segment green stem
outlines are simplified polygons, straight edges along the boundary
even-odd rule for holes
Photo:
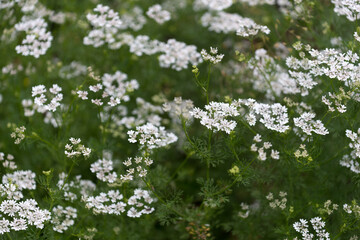
[[[6,233],[7,237],[11,240],[12,240],[11,236],[7,231]]]
[[[195,154],[195,151],[191,151],[182,162],[175,171],[174,171],[169,180],[166,184],[167,186],[171,181],[172,180],[173,180],[177,173],[187,162],[190,157]]]
[[[210,78],[211,68],[211,64],[209,64],[208,73],[206,85],[206,96],[207,104],[209,104],[209,88]]]
[[[212,130],[209,130],[208,143],[208,150],[209,154],[211,150],[211,140],[213,132]],[[207,175],[207,180],[209,180],[210,163],[211,154],[207,159],[207,170],[206,177]]]

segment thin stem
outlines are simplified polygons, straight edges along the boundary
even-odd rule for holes
[[[209,64],[208,73],[206,85],[206,96],[207,104],[209,104],[209,88],[210,78],[211,68],[211,64]]]
[[[7,231],[6,233],[7,237],[11,240],[12,240],[12,239],[9,233]]]
[[[193,152],[190,152],[178,167],[173,173],[170,178],[168,182],[165,184],[168,185],[171,181],[172,180],[173,180],[177,173],[187,162],[190,157],[195,154],[195,151],[191,151]]]
[[[208,150],[209,154],[211,150],[211,140],[213,132],[212,130],[209,130],[208,143]],[[211,154],[207,159],[207,170],[206,177],[207,175],[207,180],[209,180],[210,163]]]

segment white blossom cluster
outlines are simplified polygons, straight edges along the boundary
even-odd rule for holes
[[[359,159],[360,157],[360,127],[357,132],[354,132],[348,129],[346,131],[346,135],[349,139],[350,137],[351,142],[349,146],[352,150],[352,152],[348,155],[344,155],[341,161],[340,160],[340,165],[348,168],[353,172],[359,174],[360,172],[360,165],[357,159]]]
[[[126,102],[130,100],[128,94],[139,88],[139,85],[136,79],[127,80],[128,78],[127,74],[123,73],[117,70],[113,75],[106,73],[101,77],[101,83],[94,84],[89,86],[89,90],[90,91],[77,90],[78,97],[84,100],[88,100],[89,91],[97,94],[97,92],[101,93],[101,98],[95,98],[91,99],[91,102],[96,105],[101,106],[104,104],[103,99],[106,99],[107,103],[112,107],[119,105],[122,101]]]
[[[360,127],[357,132],[357,133],[352,131],[348,129],[346,131],[346,135],[349,139],[350,137],[351,143],[349,145],[349,147],[355,151],[355,156],[359,158],[360,158]]]
[[[155,199],[151,197],[149,191],[140,189],[135,189],[134,191],[134,195],[129,198],[127,203],[130,208],[127,212],[127,217],[137,218],[141,217],[141,215],[145,214],[149,214],[153,212],[155,209],[148,205],[155,201]]]
[[[4,168],[9,168],[7,169],[13,170],[17,169],[17,166],[15,162],[14,161],[14,156],[11,154],[6,154],[6,158],[5,155],[5,153],[1,152],[0,153],[0,163],[1,161]]]
[[[16,185],[17,189],[21,191],[25,189],[34,190],[36,189],[36,184],[35,180],[36,174],[33,172],[29,170],[19,170],[17,171],[12,172],[14,173],[10,173],[3,175],[2,179],[2,183],[10,183]]]
[[[249,4],[251,6],[261,5],[266,4],[271,5],[275,5],[277,1],[275,0],[238,0],[241,2]],[[285,1],[287,0],[282,0]]]
[[[289,129],[288,122],[289,121],[286,107],[277,103],[270,105],[268,104],[258,103],[253,99],[242,100],[244,99],[239,99],[234,101],[230,104],[226,103],[211,102],[210,104],[205,106],[205,111],[195,107],[190,113],[195,117],[193,118],[201,119],[200,123],[210,129],[218,131],[224,131],[229,134],[237,125],[236,121],[225,119],[228,117],[236,117],[243,113],[243,106],[249,107],[249,113],[245,117],[251,126],[255,125],[257,120],[256,115],[260,115],[260,122],[264,124],[268,129],[280,132],[284,132]]]
[[[325,226],[325,222],[319,217],[315,217],[310,220],[311,225],[315,232],[315,235],[309,231],[309,225],[307,220],[305,219],[300,219],[299,222],[295,222],[293,225],[294,229],[298,232],[301,233],[302,237],[303,240],[308,240],[312,239],[316,236],[318,240],[330,240],[330,234],[326,231]]]
[[[111,49],[117,49],[125,44],[129,46],[130,52],[140,56],[144,54],[151,55],[158,53],[162,53],[159,57],[159,63],[161,67],[174,69],[178,71],[186,69],[189,63],[196,65],[202,61],[200,54],[196,51],[196,47],[192,45],[187,45],[174,39],[169,39],[166,43],[155,40],[151,40],[149,36],[143,35],[139,35],[135,37],[127,33],[120,33],[119,31],[127,27],[122,22],[118,14],[106,6],[99,4],[93,11],[101,14],[88,14],[87,17],[90,22],[94,27],[84,39],[84,44],[99,47],[107,43]],[[163,21],[169,19],[165,15],[164,10],[159,10],[157,6],[149,12],[151,16],[157,16],[157,21]]]
[[[131,38],[132,40],[127,43],[129,46],[131,54],[132,53],[133,53],[138,56],[142,56],[143,54],[148,55],[152,55],[158,53],[160,50],[160,46],[159,48],[160,42],[157,40],[151,40],[149,36],[145,35],[139,35],[135,37],[135,38],[131,36]]]
[[[284,210],[286,208],[287,200],[286,195],[287,197],[287,193],[285,192],[280,191],[279,194],[279,199],[275,199],[273,193],[270,192],[266,197],[266,199],[270,201],[269,204],[270,207],[274,209],[279,208],[282,210]]]
[[[74,219],[78,218],[77,217],[77,211],[75,208],[68,206],[64,208],[63,206],[59,205],[57,206],[56,206],[52,209],[52,213],[51,222],[54,226],[53,225],[53,230],[57,232],[62,233],[65,231],[74,224]]]
[[[355,155],[355,151],[352,151],[349,156],[348,154],[347,154],[342,157],[342,160],[339,161],[340,165],[348,168],[353,172],[357,174],[360,174],[360,165],[358,161],[356,160],[357,156]]]
[[[30,19],[23,18],[21,22],[15,24],[16,31],[25,31],[27,35],[22,41],[21,45],[16,46],[16,52],[25,56],[33,56],[37,59],[40,55],[44,55],[49,48],[50,48],[53,37],[52,37],[51,33],[46,31],[47,23],[42,18]]]
[[[331,0],[331,1],[335,6],[334,11],[339,15],[345,15],[349,21],[354,21],[360,18],[360,2],[357,0]]]
[[[127,12],[123,14],[120,18],[122,22],[121,29],[126,29],[128,28],[133,30],[134,31],[139,31],[145,25],[146,21],[146,19],[144,15],[143,16],[143,11],[140,7],[136,6],[134,8]]]
[[[80,138],[77,139],[72,137],[68,140],[70,141],[70,145],[69,143],[65,145],[65,155],[69,158],[78,157],[82,155],[85,159],[89,157],[91,152],[91,150],[90,148],[86,148],[84,145],[80,144],[81,140]]]
[[[254,58],[250,59],[247,66],[251,69],[254,79],[250,81],[253,83],[253,88],[259,91],[266,92],[266,96],[271,99],[274,99],[275,96],[280,96],[283,94],[295,94],[300,93],[302,89],[297,86],[295,79],[290,76],[286,69],[281,66],[271,57],[267,53],[266,49],[256,49]]]
[[[170,116],[174,121],[178,121],[180,117],[186,121],[190,121],[192,117],[190,113],[194,106],[193,101],[189,100],[183,100],[182,97],[175,97],[173,101],[163,103],[163,108],[164,112],[168,112]]]
[[[228,13],[220,11],[215,13],[205,13],[201,18],[201,22],[204,27],[208,27],[209,31],[214,31],[218,33],[225,33],[236,32],[236,34],[240,36],[245,37],[256,35],[260,32],[262,32],[269,35],[270,31],[268,27],[256,24],[252,19],[248,18],[241,17],[240,15],[233,13]]]
[[[91,169],[90,167],[91,172],[96,173],[96,177],[102,181],[110,183],[114,183],[117,178],[117,176],[116,172],[113,171],[113,162],[112,160],[104,159],[100,159],[98,160],[92,164],[91,165]]]
[[[265,127],[271,130],[273,130],[282,133],[289,129],[289,126],[286,124],[290,121],[289,120],[287,112],[287,108],[278,103],[272,104],[272,105],[260,103],[255,103],[253,106],[250,100],[250,112],[247,118],[249,121],[250,119],[249,124],[251,125],[255,124],[254,121],[255,119],[253,118],[255,114],[260,115],[261,117],[259,121],[264,124]]]
[[[112,214],[119,215],[126,211],[126,206],[130,206],[127,212],[127,217],[137,218],[144,214],[149,214],[155,210],[146,204],[151,204],[154,200],[150,195],[148,191],[140,189],[134,189],[134,195],[129,198],[126,203],[122,201],[124,196],[117,190],[111,190],[106,193],[101,193],[96,197],[91,196],[83,199],[86,204],[86,208],[91,209],[94,214]]]
[[[358,217],[360,216],[360,207],[354,199],[350,205],[348,204],[343,204],[343,209],[346,213],[350,214],[354,214],[357,218]]]
[[[11,132],[10,137],[15,139],[15,144],[20,144],[20,143],[24,138],[25,140],[25,132],[26,128],[23,126],[19,126],[21,127],[16,127],[12,133]]]
[[[329,98],[326,97],[326,95],[323,95],[322,98],[322,102],[326,105],[328,106],[328,110],[331,112],[338,111],[339,113],[343,113],[346,112],[346,101],[349,99],[351,99],[351,95],[352,95],[350,91],[346,92],[345,92],[343,88],[339,88],[339,93],[337,94],[329,92],[328,93]]]
[[[158,24],[162,24],[170,20],[171,19],[171,15],[169,11],[164,10],[160,4],[156,4],[152,6],[151,6],[146,13],[148,17],[149,17],[155,20]]]
[[[114,36],[122,26],[122,22],[119,17],[118,13],[114,11],[107,6],[101,5],[103,4],[98,4],[94,10],[95,14],[90,14],[92,13],[87,14],[87,18],[90,24],[95,28],[89,32],[88,36],[85,37],[83,41],[85,45],[91,45],[95,47],[100,47],[106,43],[111,44],[116,41]]]
[[[205,106],[205,111],[195,107],[190,113],[195,119],[200,119],[200,123],[208,128],[208,129],[216,131],[223,131],[229,134],[233,131],[237,124],[234,120],[228,120],[227,117],[235,117],[241,115],[237,109],[233,104],[217,102],[211,102]]]
[[[5,198],[9,200],[19,200],[23,198],[24,196],[22,192],[20,191],[16,185],[6,180],[6,182],[4,182],[1,184],[0,185],[0,196]]]
[[[64,79],[71,79],[79,76],[84,75],[87,73],[87,67],[79,62],[73,61],[68,65],[64,66],[59,70],[59,76]]]
[[[254,142],[256,142],[252,144],[250,150],[253,152],[257,152],[258,154],[258,159],[262,161],[265,161],[267,158],[267,154],[266,149],[269,153],[270,152],[270,157],[277,160],[281,157],[279,157],[279,153],[277,150],[271,149],[272,146],[271,142],[264,142],[262,146],[261,145],[262,141],[261,136],[260,134],[256,134],[253,139]],[[271,152],[269,151],[271,150]],[[258,145],[260,146],[257,146]]]
[[[48,100],[44,93],[48,92],[47,91],[46,87],[43,85],[39,85],[32,87],[32,97],[35,97],[34,102],[36,110],[40,113],[43,113],[47,111],[55,112],[56,110],[60,105],[60,101],[64,100],[63,99],[62,88],[56,84],[53,84],[51,88],[49,88],[49,94],[52,98],[48,104],[46,104],[47,100]],[[30,116],[29,115],[29,111],[32,111],[30,110],[25,110],[26,115]]]
[[[216,54],[218,53],[218,49],[216,48],[210,47],[210,53],[209,53],[204,49],[202,49],[201,54],[202,57],[204,61],[207,61],[213,64],[215,64],[220,63],[224,56],[224,54]]]
[[[60,93],[53,97],[52,100],[48,104],[40,106],[34,103],[35,102],[31,99],[22,99],[21,103],[24,109],[24,115],[25,117],[29,117],[33,116],[36,112],[40,113],[45,116],[44,117],[44,123],[49,124],[56,128],[62,125],[62,119],[60,115],[55,115],[53,111],[48,111],[48,109],[56,111],[56,107],[61,107],[65,106],[63,105],[56,101],[62,98],[62,94]],[[46,96],[43,94],[38,97],[35,97],[40,101],[45,101],[46,103],[47,99]],[[46,97],[42,98],[42,96],[43,95]],[[54,94],[50,94],[48,95],[52,95]]]
[[[233,0],[196,0],[194,4],[198,7],[196,8],[206,8],[210,10],[217,11],[221,11],[232,6],[233,2]]]
[[[25,170],[19,170],[11,173],[5,174],[2,177],[2,182],[0,185],[0,196],[5,198],[9,200],[14,200],[18,201],[24,197],[22,191],[23,190],[27,189],[28,190],[35,190],[36,188],[35,176],[37,176],[32,171],[28,170],[24,171]]]
[[[307,149],[306,151],[306,146],[305,144],[301,144],[298,149],[294,152],[294,156],[297,158],[308,158],[309,156]]]
[[[15,75],[19,72],[24,70],[24,67],[20,64],[15,64],[11,63],[3,67],[2,68],[2,73],[4,74]]]
[[[122,109],[122,118],[118,119],[114,119],[117,125],[121,126],[122,125],[129,129],[133,128],[134,126],[138,126],[142,125],[146,123],[150,123],[154,125],[155,126],[160,126],[162,118],[160,116],[163,112],[162,108],[160,106],[156,106],[150,103],[139,97],[136,100],[137,107],[132,111],[132,114],[136,116],[126,116],[127,112],[127,110]]]
[[[316,115],[314,113],[308,112],[304,112],[306,113],[301,114],[301,116],[293,119],[294,121],[294,125],[302,129],[302,131],[308,135],[312,135],[312,131],[313,132],[320,135],[325,135],[329,134],[329,131],[328,131],[320,120],[312,120],[314,119]]]
[[[288,57],[286,60],[287,67],[296,71],[289,70],[289,74],[297,81],[300,86],[311,90],[317,83],[314,78],[322,76],[326,76],[332,79],[337,79],[343,82],[347,86],[352,87],[360,82],[359,66],[356,62],[360,59],[358,55],[350,50],[345,53],[343,53],[336,49],[327,49],[320,51],[312,48],[307,44],[304,49],[311,56],[307,59],[305,52],[300,52],[301,59],[293,57]],[[303,46],[301,43],[295,43],[294,48],[299,51],[303,49]]]
[[[125,175],[121,175],[120,178],[123,181],[129,181],[133,180],[135,174],[141,178],[146,177],[147,173],[147,169],[151,164],[152,166],[153,161],[151,158],[147,157],[138,156],[133,158],[129,157],[126,161],[123,161],[123,165],[124,165],[128,168]]]
[[[356,41],[360,42],[360,37],[357,32],[356,33],[355,31],[353,35]]]
[[[96,186],[92,181],[88,180],[82,179],[80,175],[77,175],[74,180],[69,181],[69,178],[66,182],[67,176],[68,175],[63,172],[59,174],[59,179],[57,183],[57,187],[64,192],[64,198],[66,201],[70,201],[72,202],[77,199],[79,199],[79,196],[89,196],[96,188]]]
[[[128,140],[131,143],[135,143],[137,142],[144,147],[150,149],[164,147],[172,143],[176,142],[178,138],[175,134],[167,132],[163,126],[155,126],[151,123],[147,123],[147,124],[141,126],[137,126],[135,131],[133,130],[128,131],[127,133],[129,137]]]
[[[245,219],[246,218],[249,216],[250,212],[250,207],[249,205],[245,203],[241,203],[240,205],[241,209],[238,213],[238,216]]]
[[[197,51],[196,46],[192,45],[186,45],[185,43],[177,41],[174,39],[170,39],[165,43],[160,43],[159,49],[162,54],[158,58],[160,66],[166,68],[171,68],[179,71],[187,68],[188,64],[196,65],[202,62],[201,55]]]
[[[0,205],[0,211],[2,218],[0,221],[0,234],[8,233],[12,230],[17,231],[26,230],[30,226],[34,226],[37,228],[42,229],[45,222],[50,220],[51,216],[50,212],[47,210],[42,210],[37,206],[37,202],[33,199],[28,199],[24,201],[6,200],[2,201]]]

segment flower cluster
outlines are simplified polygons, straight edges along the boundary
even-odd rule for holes
[[[91,172],[96,173],[96,177],[102,181],[110,183],[114,183],[117,178],[117,176],[116,172],[113,172],[113,161],[111,160],[104,159],[100,159],[92,164],[91,165],[91,169],[90,167]]]
[[[202,5],[202,7],[205,7],[209,9],[209,10],[220,11],[224,10],[224,9],[228,8],[233,4],[233,0],[196,0],[199,2],[195,4]]]
[[[20,143],[25,137],[25,132],[26,128],[23,126],[19,126],[21,127],[16,127],[12,133],[11,132],[10,137],[15,139],[15,144],[20,144]]]
[[[153,162],[153,160],[148,157],[140,157],[138,156],[133,158],[129,157],[126,161],[123,161],[123,164],[127,167],[128,167],[126,175],[121,175],[120,178],[123,181],[128,181],[133,180],[135,172],[141,178],[145,177],[147,174],[147,169]]]
[[[287,200],[286,195],[287,197],[287,193],[285,192],[280,191],[279,194],[280,199],[274,199],[274,197],[273,193],[270,192],[266,197],[266,199],[270,201],[269,204],[269,206],[273,209],[277,208],[277,207],[283,210],[286,208]]]
[[[0,221],[0,235],[11,231],[12,230],[17,231],[26,230],[30,226],[34,226],[40,229],[44,228],[44,223],[49,220],[51,215],[49,211],[40,209],[37,205],[37,202],[33,199],[28,199],[24,201],[6,200],[2,201],[0,205],[0,211],[3,217]]]
[[[206,112],[198,108],[194,108],[190,113],[196,118],[201,119],[200,123],[205,126],[209,129],[214,129],[217,131],[224,131],[229,134],[235,128],[237,124],[234,120],[229,120],[225,117],[235,117],[239,115],[244,112],[242,107],[245,106],[249,108],[249,113],[245,117],[251,126],[255,125],[257,120],[256,115],[260,115],[261,116],[259,121],[264,124],[266,128],[279,132],[284,132],[290,128],[287,124],[289,120],[286,107],[281,105],[277,103],[270,105],[268,104],[258,103],[253,99],[248,99],[246,100],[240,99],[234,101],[230,104],[226,103],[211,102],[210,104],[205,106]]]
[[[294,46],[295,49],[299,51],[304,48],[305,52],[299,52],[300,59],[293,57],[287,57],[286,62],[287,66],[294,70],[289,70],[289,74],[297,81],[300,86],[309,89],[311,89],[318,84],[314,79],[315,77],[326,76],[331,79],[337,79],[343,82],[348,86],[351,87],[359,83],[360,79],[360,75],[358,73],[358,66],[357,62],[359,59],[358,55],[350,50],[344,53],[336,49],[327,49],[320,51],[312,48],[308,45],[302,46],[304,45],[298,42]],[[311,56],[307,58],[305,53],[306,52]]]
[[[103,105],[103,99],[108,99],[108,104],[112,107],[119,105],[123,101],[127,102],[131,98],[129,98],[128,94],[139,88],[138,82],[134,79],[128,81],[128,75],[119,71],[117,71],[112,75],[107,73],[103,75],[101,79],[101,83],[97,83],[89,86],[89,91],[95,93],[101,92],[101,98],[95,98],[91,99],[92,103],[99,106]],[[78,90],[77,93],[79,98],[83,100],[87,100],[89,93],[88,91]]]
[[[159,47],[162,53],[159,57],[159,63],[161,67],[174,69],[178,71],[182,70],[187,68],[188,64],[196,65],[202,62],[200,54],[196,51],[196,46],[192,45],[186,45],[185,43],[177,41],[174,39],[170,39],[165,43],[161,43]]]
[[[245,203],[241,203],[240,205],[241,209],[238,213],[238,216],[245,219],[246,218],[249,216],[250,212],[250,207],[249,205]]]
[[[155,209],[148,205],[155,201],[155,199],[151,197],[149,191],[140,189],[135,189],[134,191],[134,195],[129,198],[127,203],[129,207],[130,206],[131,206],[127,213],[127,217],[137,218],[141,217],[142,214],[148,214],[152,213]]]
[[[138,142],[141,145],[146,148],[151,149],[162,147],[164,147],[172,143],[177,141],[177,137],[175,134],[166,132],[165,128],[161,126],[157,127],[150,123],[140,126],[136,126],[136,131],[132,130],[128,131],[127,133],[129,137],[128,140],[129,142],[134,143]]]
[[[348,129],[346,131],[346,135],[349,139],[350,137],[351,142],[349,146],[352,150],[349,157],[349,155],[344,155],[342,160],[340,161],[340,165],[344,166],[350,169],[351,171],[359,174],[360,172],[360,165],[358,161],[356,159],[360,158],[360,136],[359,138],[360,132],[360,127],[357,132],[357,133],[352,131]]]
[[[11,154],[7,154],[5,158],[5,154],[2,152],[0,152],[0,163],[1,161],[4,168],[9,168],[7,169],[13,170],[17,169],[17,165],[16,164],[13,160],[14,160],[14,156]]]
[[[70,180],[66,178],[68,175],[63,172],[59,174],[59,179],[57,183],[57,187],[64,192],[64,198],[66,201],[70,201],[72,202],[77,199],[79,199],[79,196],[85,197],[90,195],[96,189],[96,185],[92,182],[93,181],[81,179],[81,175],[77,175],[74,180]]]
[[[220,11],[215,13],[206,13],[201,17],[201,22],[204,27],[208,27],[209,31],[214,31],[218,33],[222,32],[225,33],[236,32],[236,34],[243,37],[247,37],[251,36],[256,35],[260,32],[267,34],[271,33],[268,27],[256,24],[252,19],[248,18],[241,17],[240,15],[233,13],[228,13]]]
[[[201,55],[204,61],[208,61],[213,64],[215,64],[220,63],[224,56],[224,54],[216,54],[218,53],[218,49],[216,48],[210,47],[210,53],[209,53],[204,49],[201,51]]]
[[[189,121],[192,117],[190,113],[194,106],[193,101],[189,100],[184,100],[180,97],[175,97],[173,101],[169,102],[164,102],[162,110],[163,108],[164,112],[168,112],[171,118],[172,119],[176,121],[180,118],[186,120],[184,121]]]
[[[15,24],[15,29],[18,31],[24,31],[27,33],[26,38],[22,41],[21,45],[16,46],[16,52],[25,56],[33,56],[37,59],[40,55],[44,55],[49,48],[50,48],[53,37],[52,37],[51,33],[46,31],[47,23],[42,18],[30,19],[23,18],[22,22]]]
[[[98,4],[94,10],[95,14],[88,13],[87,18],[94,29],[89,32],[88,36],[85,37],[83,41],[85,45],[91,45],[95,47],[100,47],[106,43],[110,44],[116,41],[114,36],[122,26],[122,22],[119,17],[117,12],[115,12],[107,6],[103,6],[102,4]]]
[[[360,16],[360,5],[359,1],[355,0],[331,0],[331,1],[335,6],[334,11],[339,15],[345,15],[349,21],[353,21],[357,20]]]
[[[35,97],[34,101],[35,107],[39,113],[43,113],[47,111],[55,112],[56,110],[60,105],[60,101],[64,100],[63,99],[62,88],[56,84],[53,84],[51,88],[49,88],[49,92],[52,96],[52,97],[51,101],[47,104],[45,104],[48,99],[46,97],[44,93],[48,92],[47,91],[46,87],[43,85],[39,85],[32,87],[32,97]],[[31,110],[29,110],[25,108],[25,112],[29,112]],[[27,103],[26,106],[28,106]]]
[[[352,94],[351,91],[345,92],[343,88],[339,88],[340,92],[337,94],[332,93],[330,92],[328,93],[329,99],[324,95],[322,97],[322,102],[326,105],[328,106],[328,110],[333,113],[336,109],[339,113],[343,113],[347,111],[345,103],[350,99]]]
[[[148,191],[140,189],[134,189],[134,195],[128,198],[127,204],[121,200],[123,199],[123,195],[117,190],[111,190],[106,193],[101,193],[96,197],[91,196],[83,199],[86,203],[86,208],[91,209],[94,214],[112,214],[119,215],[126,211],[126,206],[130,206],[127,212],[127,217],[137,218],[144,214],[149,214],[155,210],[146,204],[151,204],[154,200],[150,195]]]
[[[122,15],[120,19],[121,19],[122,23],[121,29],[124,29],[129,28],[135,31],[139,31],[143,27],[146,22],[146,19],[144,15],[143,16],[143,11],[140,7],[136,6],[134,8]]]
[[[315,114],[310,112],[306,112],[302,114],[301,115],[301,116],[293,119],[294,121],[294,125],[302,129],[302,131],[308,135],[312,135],[312,131],[313,132],[320,135],[324,135],[329,134],[329,131],[328,131],[320,120],[313,120],[314,117],[315,119]]]
[[[70,143],[71,144],[66,144],[65,147],[65,155],[69,158],[78,157],[82,155],[84,158],[88,158],[90,156],[91,150],[90,148],[86,148],[84,145],[80,144],[81,140],[80,138],[77,139],[72,137],[69,139]]]
[[[167,11],[162,9],[162,6],[158,4],[154,4],[156,5],[151,6],[146,13],[148,17],[149,17],[155,20],[158,24],[162,24],[170,20],[171,19],[171,15],[170,12]]]
[[[115,190],[111,190],[106,193],[101,193],[97,196],[93,197],[94,196],[84,197],[83,196],[83,200],[86,204],[86,208],[92,210],[94,214],[111,214],[120,215],[123,211],[124,213],[125,209],[126,203],[122,202],[123,196],[118,190],[114,191]]]
[[[209,105],[205,105],[205,111],[195,107],[190,113],[193,117],[197,119],[201,119],[200,123],[208,128],[208,129],[218,131],[223,131],[229,134],[235,128],[237,124],[234,120],[229,120],[225,118],[230,117],[235,117],[240,115],[237,109],[233,104],[225,103],[214,102],[210,102]]]
[[[2,183],[10,183],[16,185],[17,189],[20,190],[20,191],[25,189],[34,190],[36,189],[36,184],[35,180],[36,174],[33,172],[29,170],[19,170],[12,173],[10,173],[3,175],[2,179]]]
[[[253,79],[251,79],[252,84],[254,89],[262,92],[266,92],[268,98],[273,100],[275,96],[281,96],[281,94],[293,94],[302,93],[307,94],[302,89],[297,86],[295,79],[291,77],[285,69],[280,65],[271,57],[267,53],[266,49],[257,49],[253,58],[249,60],[248,65],[249,68],[252,69]]]
[[[324,214],[331,215],[334,211],[338,210],[338,204],[332,203],[332,201],[331,200],[327,200],[324,204],[323,208],[319,208],[319,212],[320,214]]]
[[[345,204],[343,205],[343,209],[346,213],[351,214],[353,213],[356,217],[359,217],[360,215],[360,207],[357,203],[357,201],[353,200],[349,206],[349,204]]]
[[[78,218],[77,217],[77,211],[75,208],[68,206],[64,208],[64,207],[60,205],[53,207],[52,213],[51,222],[54,226],[53,225],[53,230],[57,232],[62,233],[65,231],[74,224],[74,219]]]
[[[310,221],[313,228],[315,232],[316,237],[318,237],[318,239],[329,240],[330,240],[330,235],[325,229],[325,222],[319,217],[315,217],[310,220]],[[314,238],[314,234],[309,232],[309,225],[307,220],[305,219],[300,219],[299,222],[294,222],[293,226],[295,230],[296,231],[302,234],[302,238],[303,240],[312,239]]]
[[[79,76],[84,75],[87,73],[87,67],[79,62],[73,61],[68,65],[64,66],[59,70],[59,76],[64,79],[71,79]]]
[[[253,139],[255,143],[254,142],[251,146],[251,151],[256,152],[258,152],[258,159],[262,161],[265,161],[267,158],[267,152],[264,150],[266,150],[270,151],[271,149],[270,155],[271,158],[274,159],[278,160],[279,158],[279,152],[276,150],[272,149],[271,150],[272,144],[269,142],[264,142],[262,147],[261,144],[259,148],[257,145],[258,142],[259,144],[262,142],[261,135],[259,134],[257,134]]]

